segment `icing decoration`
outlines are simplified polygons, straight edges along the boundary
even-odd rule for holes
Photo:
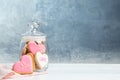
[[[32,73],[34,68],[33,67],[33,63],[31,55],[27,54],[27,55],[22,56],[20,61],[15,63],[13,66],[13,71],[14,71],[20,74],[31,74]]]
[[[30,41],[28,44],[28,49],[32,52],[30,53],[35,54],[40,51],[38,44],[37,45],[34,41]]]
[[[41,69],[47,66],[48,62],[48,58],[47,54],[43,54],[39,52],[38,51],[35,55],[35,61],[37,65],[36,66],[40,69]]]

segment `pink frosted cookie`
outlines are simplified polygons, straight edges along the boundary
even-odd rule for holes
[[[20,61],[15,63],[13,66],[13,71],[17,72],[15,73],[24,74],[29,74],[33,73],[34,68],[34,64],[33,60],[32,53],[28,53],[30,54],[24,55],[22,56]]]
[[[38,44],[37,45],[35,41],[29,41],[28,45],[28,49],[29,49],[31,53],[35,54],[40,51]]]
[[[44,44],[39,44],[39,48],[41,53],[45,53],[46,52],[46,48]]]
[[[39,69],[41,69],[47,66],[48,62],[48,58],[47,54],[42,54],[39,52],[38,51],[35,55],[35,59],[36,67]]]

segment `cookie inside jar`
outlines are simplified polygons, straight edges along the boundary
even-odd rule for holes
[[[26,41],[22,51],[22,55],[26,55],[28,53],[32,53],[34,55],[38,52],[40,52],[42,54],[46,54],[46,45],[45,40],[40,40],[42,41],[38,40],[37,41],[33,40],[28,40],[30,41]]]
[[[38,37],[39,38],[35,37],[25,37],[28,39],[28,38],[32,40],[27,40],[26,39],[24,46],[22,50],[22,55],[26,55],[28,53],[32,53],[34,55],[38,52],[43,53],[41,54],[46,54],[46,44],[45,37],[40,37],[42,38]],[[24,40],[25,40],[25,39],[24,38]],[[39,40],[38,41],[38,39],[39,39]]]

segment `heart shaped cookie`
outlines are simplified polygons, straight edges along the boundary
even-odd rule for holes
[[[38,44],[37,45],[35,41],[29,41],[28,45],[28,49],[29,49],[31,53],[35,54],[40,51]]]
[[[41,68],[47,67],[48,62],[48,58],[47,54],[42,54],[39,52],[38,51],[35,55],[35,61],[36,67],[39,69],[43,69]]]
[[[15,63],[13,66],[13,71],[14,71],[20,74],[29,74],[33,73],[34,68],[34,64],[31,53],[30,53],[26,55],[24,55],[22,56],[20,61]]]

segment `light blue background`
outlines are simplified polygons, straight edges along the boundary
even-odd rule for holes
[[[1,0],[0,3],[0,56],[0,62],[14,62],[19,60],[19,53],[20,55],[19,46],[21,38],[21,34],[27,31],[29,29],[28,28],[27,24],[34,19],[37,19],[43,22],[48,25],[46,26],[42,24],[40,28],[38,30],[43,32],[48,35],[47,36],[48,52],[50,62],[61,62],[92,63],[120,63],[120,37],[119,39],[120,33],[120,1],[118,0]]]

